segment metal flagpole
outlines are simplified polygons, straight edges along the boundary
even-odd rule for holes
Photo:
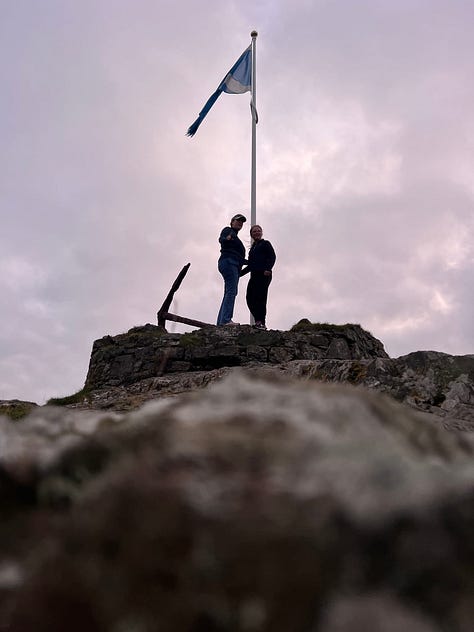
[[[251,97],[253,105],[252,114],[252,138],[251,161],[251,226],[256,225],[256,118],[257,114],[256,105],[256,39],[258,35],[257,31],[251,31],[252,43],[252,62],[251,85]]]
[[[253,30],[251,33],[252,41],[252,61],[251,84],[251,103],[252,125],[252,136],[251,159],[251,226],[256,225],[256,124],[257,120],[256,99],[256,39],[258,35],[257,31]],[[250,324],[252,325],[256,322],[253,316],[250,312]]]

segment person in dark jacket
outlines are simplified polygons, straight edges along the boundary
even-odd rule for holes
[[[272,269],[276,260],[276,255],[271,243],[267,240],[263,239],[263,231],[260,225],[253,225],[250,231],[250,235],[253,240],[248,257],[248,266],[241,271],[241,275],[250,272],[250,277],[247,288],[246,299],[248,307],[255,321],[254,326],[259,329],[266,329],[266,320],[268,289],[272,279]]]
[[[224,295],[218,315],[217,320],[217,325],[237,325],[232,320],[235,301],[238,291],[238,284],[241,270],[244,263],[246,263],[245,254],[245,247],[239,238],[238,234],[247,218],[243,215],[239,213],[233,216],[229,227],[225,227],[221,232],[219,239],[219,243],[221,244],[220,257],[218,261],[218,269],[224,280]]]

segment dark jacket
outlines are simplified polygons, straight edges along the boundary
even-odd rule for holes
[[[232,227],[225,227],[221,232],[219,239],[219,243],[221,244],[221,259],[226,258],[234,259],[240,265],[246,264],[245,255],[245,247],[239,238],[237,233]],[[231,235],[231,239],[226,239],[229,234]]]
[[[259,271],[271,271],[276,261],[276,255],[271,243],[268,240],[262,239],[253,243],[250,249],[248,257],[248,266],[242,271],[242,275],[248,272]]]

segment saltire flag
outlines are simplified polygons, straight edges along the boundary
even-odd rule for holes
[[[222,92],[233,94],[241,94],[251,90],[252,58],[252,46],[250,45],[242,54],[227,74],[216,90],[207,101],[196,120],[188,129],[186,135],[190,137],[194,136],[203,120]],[[258,117],[252,99],[251,104],[252,115],[257,123]]]

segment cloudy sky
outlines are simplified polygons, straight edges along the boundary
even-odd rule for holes
[[[0,399],[19,398],[43,403],[47,398],[72,394],[83,386],[93,341],[156,320],[156,313],[179,270],[189,261],[192,265],[172,307],[177,314],[215,323],[223,286],[216,268],[219,232],[236,211],[249,212],[250,188],[251,124],[248,94],[221,96],[192,140],[184,134],[216,86],[250,42],[250,31],[258,30],[257,51],[257,219],[279,256],[270,290],[268,327],[286,330],[304,316],[314,322],[359,323],[382,341],[392,358],[423,348],[455,354],[474,353],[473,296],[474,266],[474,1],[463,0],[0,0],[0,214]],[[244,279],[233,319],[248,323]],[[249,246],[248,223],[240,234]]]

